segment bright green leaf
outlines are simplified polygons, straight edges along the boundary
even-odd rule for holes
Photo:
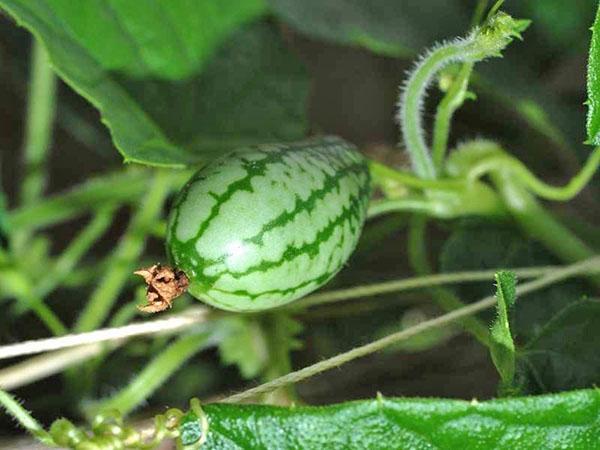
[[[75,3],[70,0],[46,0],[30,6],[31,12],[48,20],[52,26],[60,21],[63,28],[63,38],[80,45],[104,70],[123,73],[136,78],[145,77],[155,77],[161,79],[183,79],[198,72],[222,41],[241,25],[265,13],[264,0],[242,0],[190,2],[186,0],[91,0]],[[22,7],[25,2],[7,2],[7,9]]]
[[[534,393],[555,392],[559,391],[600,385],[600,353],[597,348],[600,340],[600,300],[594,299],[585,299],[568,305],[543,327],[532,340],[527,343],[524,348],[518,355],[519,370],[524,386],[528,392]]]
[[[235,147],[264,142],[294,140],[303,136],[306,128],[305,101],[308,85],[304,67],[287,51],[276,28],[264,24],[245,27],[232,34],[238,25],[255,17],[262,11],[253,0],[241,9],[233,5],[227,6],[215,0],[197,4],[178,1],[162,15],[152,11],[156,1],[138,2],[119,1],[117,9],[109,0],[88,1],[83,8],[78,2],[0,0],[0,6],[44,43],[56,72],[72,87],[101,111],[103,121],[110,129],[114,143],[127,161],[162,166],[180,167],[205,161]],[[216,22],[209,26],[203,20]],[[203,25],[194,26],[199,19]],[[101,14],[93,8],[101,8]]]
[[[223,363],[228,365],[235,364],[237,365],[243,377],[249,379],[258,376],[264,369],[268,361],[268,352],[266,339],[257,320],[253,316],[233,315],[223,319],[221,322],[221,329],[223,336],[219,346],[220,355]]]
[[[225,450],[257,448],[266,449],[367,449],[371,450],[416,449],[512,449],[527,450],[575,448],[579,450],[597,449],[600,441],[600,392],[592,389],[554,395],[496,400],[486,402],[430,399],[390,399],[382,398],[321,407],[295,407],[285,408],[268,406],[215,404],[202,407],[209,420],[208,440],[201,448]]]
[[[592,29],[592,37],[589,52],[587,83],[587,92],[588,96],[587,103],[588,108],[587,123],[587,135],[588,143],[595,145],[600,145],[600,5]]]
[[[491,329],[491,343],[490,350],[492,359],[501,377],[503,387],[507,388],[512,384],[515,371],[515,347],[510,328],[509,311],[515,303],[516,297],[516,278],[514,272],[502,271],[495,274],[496,286],[497,315]]]

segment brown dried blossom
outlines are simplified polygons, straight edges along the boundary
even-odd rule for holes
[[[173,300],[185,292],[189,285],[189,280],[183,271],[158,264],[135,271],[134,274],[142,276],[148,285],[146,294],[147,304],[138,306],[138,309],[144,312],[153,313],[162,311],[172,307]]]

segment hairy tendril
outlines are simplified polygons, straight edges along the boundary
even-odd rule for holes
[[[420,178],[436,179],[436,170],[431,158],[430,150],[426,142],[422,124],[422,111],[426,90],[438,72],[451,63],[474,63],[490,57],[496,57],[501,56],[501,51],[515,38],[521,38],[521,32],[527,28],[531,21],[515,19],[503,12],[498,12],[490,17],[481,27],[476,27],[468,36],[437,45],[423,55],[411,72],[406,83],[403,88],[399,99],[397,119],[400,126],[406,148],[409,153],[414,171]]]

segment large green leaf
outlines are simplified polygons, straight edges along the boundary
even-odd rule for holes
[[[278,16],[296,29],[305,34],[341,44],[362,46],[376,53],[392,56],[408,56],[436,40],[462,35],[468,25],[468,17],[457,2],[445,2],[442,6],[437,0],[405,0],[401,1],[389,0],[378,1],[364,0],[330,0],[326,1],[314,0],[268,0],[271,7]]]
[[[521,380],[524,384],[528,392],[552,392],[600,385],[600,353],[597,348],[600,340],[600,300],[585,299],[567,306],[551,320],[546,325],[518,354]]]
[[[236,146],[276,140],[292,140],[301,137],[305,130],[305,99],[308,83],[303,67],[286,49],[275,28],[265,25],[246,26],[232,35],[235,28],[265,11],[260,0],[221,2],[213,0],[198,3],[181,0],[165,2],[155,0],[131,1],[97,0],[83,3],[64,0],[29,1],[21,0],[0,0],[0,6],[45,44],[57,73],[78,92],[100,110],[103,120],[110,130],[115,144],[127,161],[177,167],[204,161]]]
[[[159,78],[180,79],[195,74],[222,41],[226,37],[241,24],[265,12],[264,0],[235,0],[224,2],[213,1],[193,2],[186,0],[89,0],[82,2],[74,2],[70,0],[43,0],[35,2],[6,2],[9,9],[11,3],[25,9],[28,5],[31,13],[54,24],[62,24],[64,37],[80,45],[104,70],[121,72],[135,77],[154,76]]]
[[[390,399],[382,398],[322,407],[294,407],[286,408],[266,406],[214,404],[203,407],[209,421],[208,439],[201,449],[231,450],[236,449],[368,449],[372,450],[415,449],[493,449],[546,450],[570,448],[582,450],[600,448],[600,391],[586,390],[547,396],[516,398],[483,402],[454,400],[420,399]],[[200,435],[194,432],[194,440]]]
[[[588,143],[595,145],[600,145],[600,4],[596,16],[592,29],[592,37],[589,52],[588,70],[587,79],[587,91],[588,96],[587,103],[588,108],[587,123],[587,135]]]

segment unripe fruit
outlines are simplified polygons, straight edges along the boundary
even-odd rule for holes
[[[189,278],[189,292],[195,297],[220,308],[235,311],[255,311],[276,307],[300,298],[326,283],[342,268],[355,248],[365,219],[370,193],[370,178],[366,161],[352,145],[338,138],[329,137],[292,144],[259,146],[232,152],[200,169],[181,190],[172,209],[167,230],[167,248],[174,265]]]

